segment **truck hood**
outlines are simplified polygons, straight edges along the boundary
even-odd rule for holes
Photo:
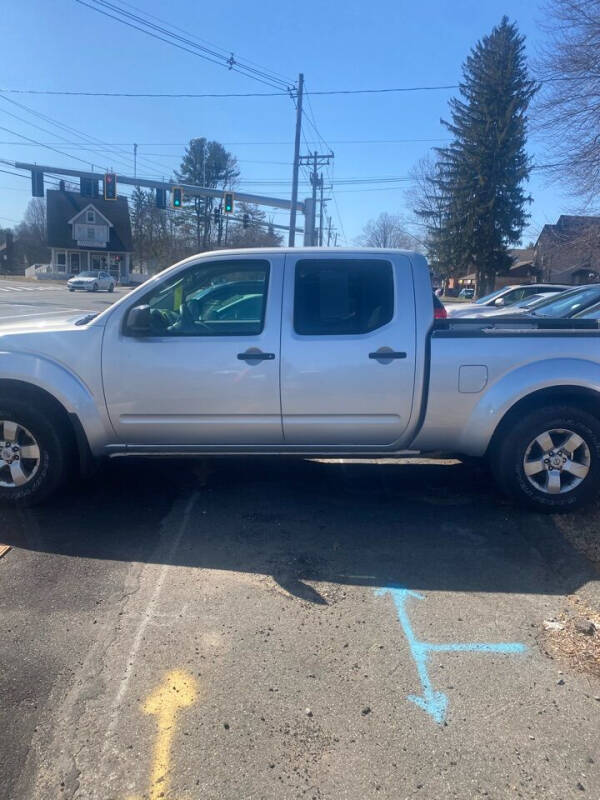
[[[41,333],[45,331],[49,331],[66,330],[80,327],[91,321],[97,315],[86,312],[79,312],[67,311],[63,313],[36,317],[27,317],[4,320],[0,317],[0,336],[15,333]]]

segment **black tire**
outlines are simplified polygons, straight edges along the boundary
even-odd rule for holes
[[[98,286],[99,285],[95,283],[93,286],[92,290],[93,292],[97,292],[99,288]]]
[[[0,503],[9,503],[27,506],[38,504],[55,492],[64,480],[70,460],[71,444],[71,436],[64,423],[44,407],[37,407],[28,402],[9,397],[0,399],[0,420],[8,420],[26,428],[33,436],[39,448],[40,457],[37,471],[29,481],[19,486],[9,487],[0,485]],[[6,482],[7,468],[0,472]],[[3,426],[0,430],[0,443],[3,443]]]
[[[520,504],[535,510],[548,513],[559,513],[573,510],[592,501],[600,491],[600,420],[586,411],[570,405],[555,405],[532,411],[508,427],[501,429],[490,453],[492,470],[497,482],[502,490]],[[572,488],[560,493],[552,494],[536,486],[525,473],[524,461],[530,444],[545,432],[554,430],[570,431],[581,437],[589,453],[589,470],[584,478]],[[545,481],[543,472],[536,477],[541,482]],[[566,474],[566,481],[572,481],[571,474]]]
[[[109,293],[113,293],[115,289],[115,284],[113,283],[112,282],[109,286],[109,290],[108,288]]]
[[[76,290],[73,288],[69,287],[69,292],[73,292]]]

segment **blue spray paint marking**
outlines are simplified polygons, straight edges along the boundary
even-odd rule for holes
[[[526,646],[519,643],[459,643],[435,644],[421,641],[416,638],[406,609],[406,601],[409,596],[419,599],[425,599],[424,595],[404,588],[391,586],[376,590],[376,595],[382,596],[388,593],[392,595],[397,611],[398,618],[410,647],[422,687],[422,696],[408,695],[407,699],[414,703],[426,712],[439,724],[443,723],[445,718],[448,700],[445,694],[433,688],[428,670],[428,662],[429,654],[433,652],[476,652],[518,654],[526,651]]]

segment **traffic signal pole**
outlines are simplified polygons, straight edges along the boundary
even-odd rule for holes
[[[288,243],[290,247],[295,247],[296,217],[296,210],[298,203],[298,181],[300,161],[300,144],[302,124],[302,115],[304,76],[301,72],[298,79],[298,87],[296,105],[296,124],[293,167],[292,186],[292,192],[290,214],[289,239]]]
[[[134,176],[127,176],[119,174],[117,178],[118,183],[146,188],[171,190],[174,186],[180,187],[187,196],[203,196],[223,199],[223,190],[209,188],[196,185],[153,180]],[[20,162],[15,162],[15,168],[35,173],[70,176],[89,179],[97,182],[103,178],[103,174],[97,172],[77,170],[66,168]],[[236,192],[235,197],[238,201],[287,210],[293,208],[290,199],[279,198],[241,192]],[[304,204],[296,201],[296,211],[304,212]]]

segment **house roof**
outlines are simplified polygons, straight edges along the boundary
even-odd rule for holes
[[[534,259],[534,250],[530,248],[518,248],[509,250],[509,254],[511,257],[513,262],[510,268],[511,271],[531,266]]]
[[[110,226],[113,224],[98,208],[94,206],[92,202],[89,202],[84,208],[76,212],[76,213],[67,223],[72,224],[76,222],[78,218],[82,216],[87,210],[91,208],[93,210]]]
[[[48,190],[46,194],[47,206],[47,226],[48,246],[53,247],[60,247],[84,250],[97,250],[97,247],[80,247],[72,237],[72,226],[68,223],[72,218],[91,205],[101,213],[113,225],[109,229],[110,237],[105,250],[115,252],[129,252],[133,250],[131,229],[127,197],[119,197],[113,201],[95,197],[82,196],[78,193],[58,190]]]

